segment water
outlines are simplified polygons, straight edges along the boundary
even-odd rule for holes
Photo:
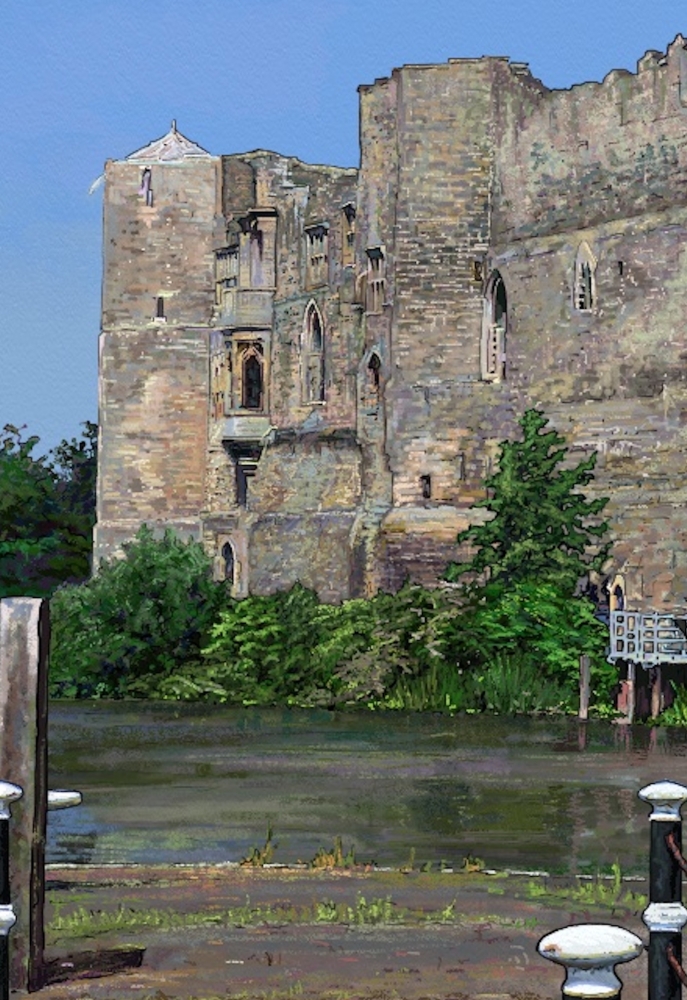
[[[50,716],[50,786],[82,790],[84,805],[49,815],[48,862],[236,862],[264,842],[268,821],[274,828],[276,862],[307,861],[341,835],[346,850],[353,842],[357,858],[391,866],[407,863],[414,849],[415,864],[441,861],[457,867],[468,852],[491,866],[570,872],[596,871],[618,861],[624,870],[646,873],[648,850],[648,807],[637,799],[637,790],[651,781],[668,778],[687,784],[687,732],[591,722],[585,727],[570,719],[517,719],[287,710],[234,709],[136,703],[55,703]]]

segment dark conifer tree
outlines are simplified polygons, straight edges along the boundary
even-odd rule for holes
[[[473,525],[458,535],[457,543],[469,545],[475,553],[468,561],[448,564],[446,579],[454,582],[467,574],[479,582],[508,587],[524,582],[554,585],[562,595],[573,595],[580,580],[593,570],[600,570],[608,555],[609,544],[601,542],[608,529],[608,522],[599,518],[609,498],[586,499],[583,490],[594,478],[596,453],[572,467],[566,463],[569,451],[564,439],[553,429],[546,429],[548,420],[540,410],[530,408],[519,421],[523,439],[501,442],[498,460],[498,471],[486,480],[487,497],[474,505],[494,515],[483,523]]]

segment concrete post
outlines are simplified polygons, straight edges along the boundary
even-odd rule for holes
[[[547,935],[540,940],[537,947],[542,956],[564,966],[567,974],[561,990],[563,998],[572,997],[576,1000],[613,1000],[620,997],[623,982],[615,975],[615,965],[633,960],[643,951],[644,945],[640,938],[619,926],[602,924],[580,924],[562,928]]]
[[[11,897],[17,923],[10,938],[10,981],[13,989],[34,990],[40,988],[44,945],[44,876],[47,794],[47,666],[49,644],[49,615],[47,601],[30,598],[12,598],[0,600],[0,775],[23,788],[24,795],[15,808],[10,845]]]
[[[687,921],[687,911],[682,904],[682,876],[680,864],[682,840],[682,822],[680,810],[687,797],[687,788],[674,782],[661,781],[642,788],[638,794],[641,799],[650,803],[653,808],[651,815],[649,905],[643,915],[643,920],[650,932],[649,955],[649,1000],[681,1000],[681,983],[678,973],[682,958],[682,929]]]

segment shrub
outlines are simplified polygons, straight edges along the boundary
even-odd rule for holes
[[[319,602],[316,593],[296,583],[291,589],[268,596],[250,596],[240,600],[231,600],[222,610],[212,627],[202,652],[202,664],[194,664],[193,669],[167,679],[161,689],[163,696],[231,703],[266,704],[299,699],[318,682],[312,671],[311,648],[317,644],[318,630],[316,623]]]
[[[161,540],[155,540],[150,529],[143,525],[134,541],[124,546],[125,558],[103,562],[97,575],[87,583],[58,590],[52,600],[51,688],[53,695],[68,697],[158,697],[161,681],[200,658],[200,648],[226,597],[226,586],[211,580],[211,564],[200,543],[182,541],[168,529]]]
[[[523,582],[506,591],[498,585],[486,586],[476,592],[474,602],[467,612],[453,641],[454,657],[461,666],[496,683],[498,674],[502,674],[501,686],[512,684],[515,693],[517,672],[525,669],[539,675],[540,683],[551,682],[564,696],[564,704],[568,710],[575,708],[579,687],[579,658],[584,653],[591,657],[591,688],[601,700],[608,698],[612,687],[617,681],[617,670],[606,661],[607,629],[595,617],[593,603],[584,597],[564,597],[554,585]]]

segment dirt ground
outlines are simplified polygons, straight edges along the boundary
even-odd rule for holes
[[[410,922],[377,924],[268,922],[254,927],[226,923],[162,930],[153,926],[133,930],[115,929],[94,937],[55,937],[45,953],[52,982],[39,992],[40,1000],[101,1000],[238,997],[277,1000],[296,997],[338,1000],[418,1000],[422,998],[471,998],[477,1000],[559,997],[564,970],[539,957],[535,945],[546,932],[573,922],[616,923],[648,938],[639,916],[625,908],[616,912],[569,903],[563,895],[543,901],[526,897],[530,877],[384,871],[314,871],[274,868],[76,868],[49,871],[47,920],[76,911],[161,910],[187,914],[251,905],[298,907],[324,900],[355,906],[356,900],[391,899],[395,909],[411,910]],[[646,995],[646,955],[620,969],[625,1000],[638,1000]],[[449,907],[455,918],[446,923],[423,921],[420,911],[437,914]],[[642,883],[628,886],[636,892],[647,892]],[[547,880],[550,888],[562,888],[555,880]]]

